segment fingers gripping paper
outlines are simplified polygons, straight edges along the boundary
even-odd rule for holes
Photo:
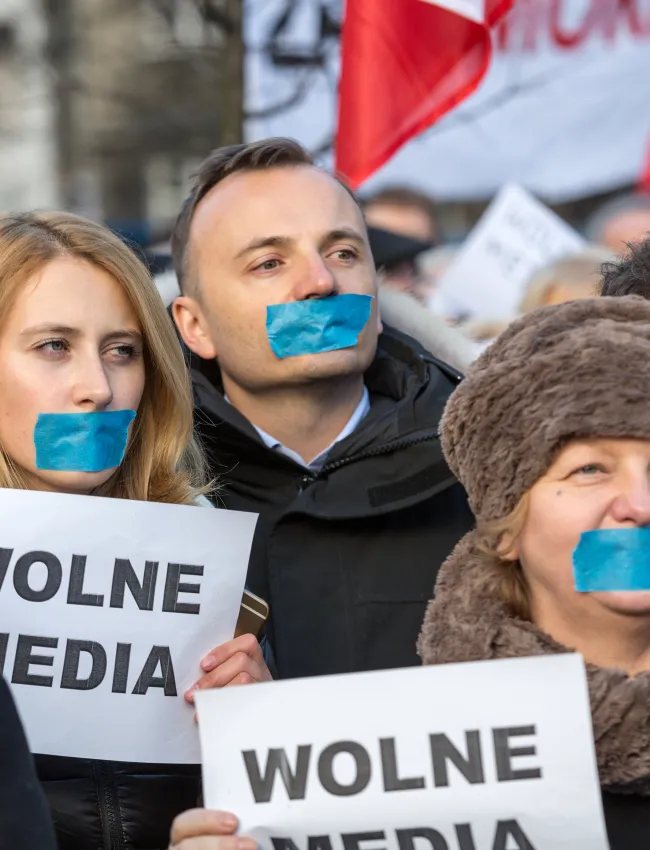
[[[327,352],[355,346],[359,335],[370,318],[372,295],[345,294],[325,298],[291,302],[267,307],[266,329],[270,345],[275,355],[281,359],[294,356]]]
[[[580,592],[641,591],[650,590],[650,528],[627,528],[598,530],[583,533],[573,556],[575,588]]]
[[[372,847],[384,850],[607,850],[593,742],[584,663],[578,655],[504,660],[304,679],[198,693],[197,702],[203,757],[205,806],[237,813],[242,834],[256,837],[264,850],[361,850]]]
[[[183,692],[201,676],[200,659],[213,648],[232,638],[241,601],[256,515],[231,511],[95,497],[0,489],[0,672],[11,685],[33,753],[134,762],[197,763],[199,759],[198,735],[191,706],[184,701]]]

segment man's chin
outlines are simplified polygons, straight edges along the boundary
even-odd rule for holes
[[[355,348],[349,349],[340,349],[336,351],[305,355],[291,358],[291,371],[296,383],[307,381],[332,380],[364,374],[372,359],[370,356],[365,356]]]

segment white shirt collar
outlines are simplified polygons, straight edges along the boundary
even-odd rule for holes
[[[319,472],[325,464],[328,455],[334,445],[349,436],[357,427],[370,410],[370,402],[368,389],[364,386],[362,397],[349,420],[342,430],[330,445],[308,463],[296,452],[285,446],[278,440],[251,422],[251,424],[267,447],[289,458],[299,465],[307,469],[311,472]],[[230,403],[229,398],[225,395],[225,400]]]

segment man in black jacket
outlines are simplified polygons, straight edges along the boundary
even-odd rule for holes
[[[377,296],[377,280],[363,215],[354,196],[342,183],[314,166],[307,153],[294,141],[277,139],[215,151],[202,166],[177,223],[172,242],[174,265],[183,294],[173,305],[174,319],[193,357],[197,424],[221,487],[220,498],[225,507],[261,513],[248,573],[248,587],[271,603],[272,617],[267,634],[281,678],[416,665],[415,640],[440,564],[472,523],[463,492],[444,462],[438,439],[439,416],[460,376],[403,335],[381,327],[376,300],[355,345],[294,356],[276,357],[266,332],[267,307],[351,294]],[[217,685],[208,673],[200,686]]]

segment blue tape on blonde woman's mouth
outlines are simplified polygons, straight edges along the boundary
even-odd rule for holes
[[[650,528],[628,528],[590,531],[582,534],[580,541],[573,554],[573,566],[575,586],[579,592],[639,591],[650,590]]]
[[[119,466],[124,456],[128,438],[129,427],[136,415],[135,411],[127,410],[102,411],[87,413],[40,413],[34,430],[34,440],[36,451],[36,469],[55,471],[98,472]]]
[[[369,320],[373,295],[344,294],[320,299],[312,299],[268,306],[266,322],[267,334],[271,348],[276,356],[281,359],[294,356],[322,353],[352,347],[357,344],[359,335]]]

